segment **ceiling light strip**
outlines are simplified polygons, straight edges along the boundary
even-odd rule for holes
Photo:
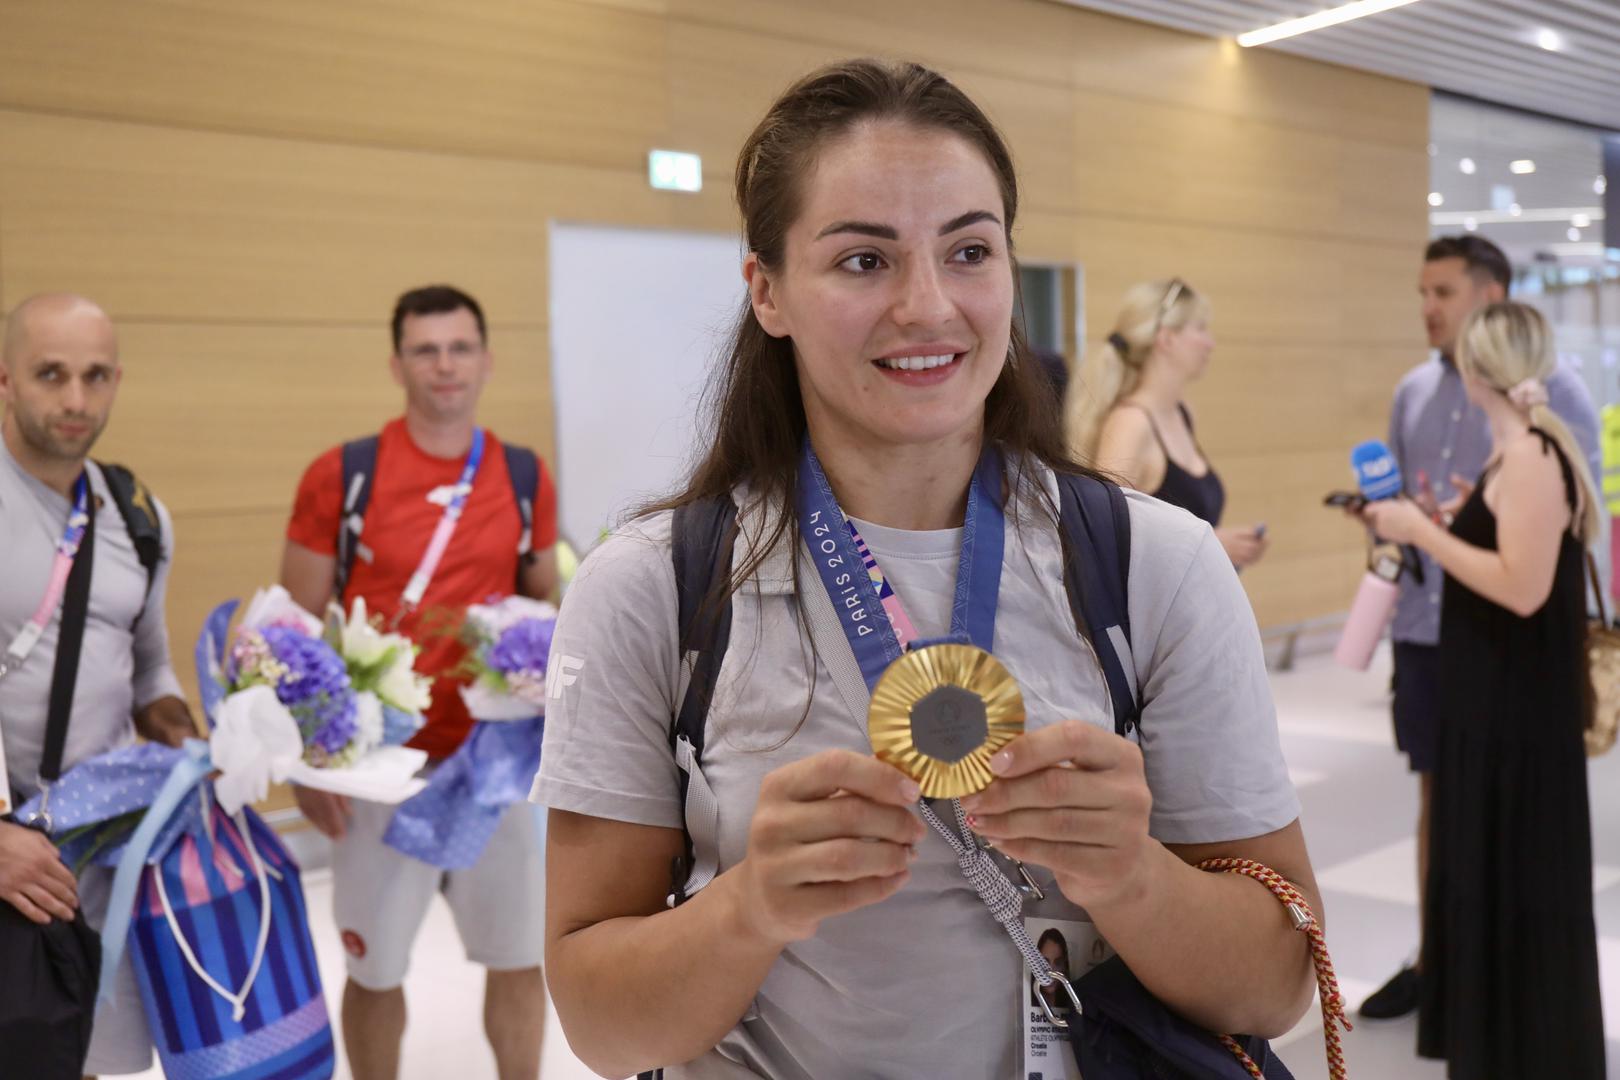
[[[1517,216],[1507,211],[1489,210],[1463,210],[1430,212],[1429,218],[1432,225],[1464,225],[1469,217],[1481,224],[1496,224],[1544,222],[1568,223],[1575,215],[1584,215],[1590,223],[1604,220],[1604,210],[1599,207],[1570,207],[1566,208],[1523,208]]]
[[[1418,0],[1356,0],[1356,1],[1307,16],[1286,21],[1239,35],[1236,40],[1241,47],[1253,47],[1333,26],[1414,3]]]

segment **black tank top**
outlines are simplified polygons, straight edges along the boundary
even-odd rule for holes
[[[1143,406],[1127,402],[1126,404],[1143,412],[1166,459],[1166,471],[1160,487],[1150,494],[1159,499],[1187,510],[1214,527],[1219,525],[1224,508],[1225,497],[1224,488],[1207,455],[1198,444],[1194,433],[1194,444],[1206,464],[1206,472],[1200,476],[1195,476],[1179,465],[1172,459],[1151,412]],[[1189,432],[1193,433],[1193,424],[1189,413],[1184,404],[1178,406]]]

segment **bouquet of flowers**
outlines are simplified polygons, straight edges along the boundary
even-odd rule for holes
[[[472,676],[472,684],[462,690],[463,698],[475,720],[506,720],[527,719],[543,714],[546,697],[546,666],[556,622],[556,609],[548,603],[514,595],[495,603],[469,607],[462,635],[470,649],[465,671]]]
[[[222,773],[214,782],[218,798],[229,814],[245,803],[263,798],[271,781],[287,781],[379,802],[396,803],[418,792],[424,784],[413,776],[425,762],[425,753],[397,745],[414,730],[427,697],[425,682],[408,669],[415,650],[404,638],[377,633],[357,606],[357,619],[334,621],[330,633],[278,585],[255,595],[234,634],[226,634],[235,601],[220,605],[209,618],[198,647],[202,697],[214,731],[209,741],[213,763]],[[384,693],[403,719],[390,731],[384,708]],[[351,671],[356,671],[376,689],[357,690]]]
[[[543,732],[547,661],[557,612],[548,604],[513,595],[496,603],[469,607],[462,634],[470,650],[463,672],[472,681],[460,691],[476,724],[464,743],[435,769],[425,789],[399,806],[384,837],[386,843],[409,856],[447,870],[471,867],[483,853],[502,816],[513,804],[525,801],[539,764]]]

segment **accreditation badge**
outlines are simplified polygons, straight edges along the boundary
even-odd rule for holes
[[[900,769],[919,784],[926,798],[959,798],[986,788],[994,777],[988,765],[993,754],[1024,731],[1025,710],[1020,688],[1005,667],[990,653],[973,645],[945,643],[910,650],[886,668],[870,697],[868,733],[877,757]]]

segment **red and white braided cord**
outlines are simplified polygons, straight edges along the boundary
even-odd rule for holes
[[[1285,905],[1298,910],[1304,923],[1300,928],[1308,940],[1318,983],[1330,1080],[1345,1080],[1347,1074],[1338,1025],[1342,1025],[1345,1031],[1353,1029],[1345,1014],[1345,1007],[1321,927],[1304,896],[1294,884],[1264,865],[1251,860],[1232,858],[1217,858],[1200,863],[1198,868],[1205,871],[1238,873],[1259,881]],[[1220,1040],[1239,1060],[1252,1077],[1261,1078],[1262,1072],[1233,1038],[1223,1035]]]

